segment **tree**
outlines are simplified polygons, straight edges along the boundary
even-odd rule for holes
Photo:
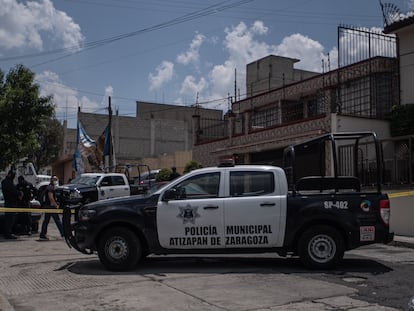
[[[54,114],[54,108],[51,96],[40,96],[39,86],[34,83],[34,73],[22,65],[18,65],[10,70],[4,80],[4,74],[0,69],[0,144],[1,148],[0,157],[0,168],[3,168],[19,159],[33,154],[40,148],[40,144],[38,140],[38,134],[45,129],[47,121],[51,119]]]
[[[184,172],[184,174],[196,169],[202,168],[202,165],[195,161],[192,161],[188,162],[185,166],[183,174]]]
[[[167,168],[162,168],[157,175],[156,181],[158,182],[163,181],[168,181],[170,180],[171,170],[170,170]]]
[[[59,154],[61,143],[63,140],[63,128],[60,122],[56,118],[52,118],[45,121],[46,126],[38,133],[38,140],[40,147],[33,152],[32,160],[36,168],[47,166],[52,160],[57,158]]]

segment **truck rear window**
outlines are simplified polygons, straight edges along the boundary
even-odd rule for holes
[[[274,182],[274,176],[272,172],[248,171],[238,171],[236,172],[230,172],[230,196],[234,197],[243,196],[257,196],[269,194],[274,192],[275,183]]]

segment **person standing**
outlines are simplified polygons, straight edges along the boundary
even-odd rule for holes
[[[172,167],[171,170],[172,168],[172,173],[170,175],[170,180],[173,180],[181,176],[178,172],[177,173],[176,167]]]
[[[25,180],[23,176],[19,176],[18,179],[17,189],[23,194],[22,198],[19,201],[19,207],[30,208],[30,201],[33,199],[36,189],[33,184]],[[17,217],[18,221],[16,221],[22,225],[21,231],[25,234],[31,235],[32,230],[31,217],[31,213],[20,213]]]
[[[22,197],[22,193],[18,190],[13,181],[15,177],[16,173],[12,170],[10,170],[7,175],[5,179],[1,182],[4,199],[4,206],[7,208],[13,208],[17,207],[19,201]],[[5,228],[4,237],[7,239],[17,239],[17,236],[12,233],[13,226],[15,221],[16,213],[6,212],[5,215]]]
[[[59,183],[57,175],[52,175],[50,183],[47,187],[45,194],[45,207],[49,209],[53,209],[54,208],[58,210],[59,206],[56,201],[55,189]],[[44,218],[41,229],[39,240],[46,241],[50,239],[47,236],[47,228],[51,217],[52,217],[62,237],[64,236],[64,232],[61,220],[60,219],[59,214],[55,213],[45,213]]]

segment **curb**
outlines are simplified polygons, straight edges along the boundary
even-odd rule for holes
[[[389,243],[391,244],[389,245],[396,246],[404,247],[409,248],[413,248],[414,250],[414,237],[395,236],[393,241]]]

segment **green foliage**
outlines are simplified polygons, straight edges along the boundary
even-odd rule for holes
[[[170,176],[172,172],[167,168],[162,168],[157,175],[156,181],[168,181],[170,180]]]
[[[391,135],[394,137],[399,136],[410,135],[414,134],[414,104],[410,104],[406,105],[393,106],[392,110],[390,127]]]
[[[18,65],[10,70],[5,78],[3,73],[0,69],[0,144],[1,148],[0,159],[0,168],[4,168],[8,165],[23,157],[30,156],[40,148],[39,137],[39,133],[45,129],[47,121],[51,119],[54,114],[54,107],[49,96],[44,97],[40,95],[39,86],[34,83],[34,73],[22,65]]]
[[[184,171],[183,173],[185,174],[193,170],[197,169],[202,168],[202,165],[195,161],[192,161],[188,162],[185,166]]]
[[[63,127],[57,119],[53,118],[46,120],[45,125],[46,125],[43,129],[39,131],[37,137],[40,146],[41,147],[34,151],[33,155],[32,160],[37,168],[47,166],[52,160],[57,158],[59,154],[60,149],[63,139]]]

